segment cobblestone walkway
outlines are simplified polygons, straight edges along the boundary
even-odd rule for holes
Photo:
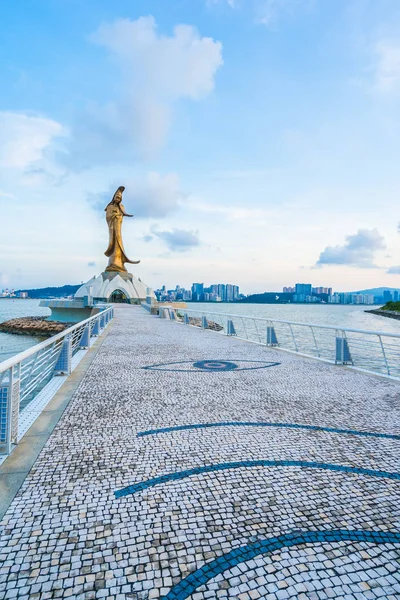
[[[207,598],[268,599],[400,599],[400,386],[396,383],[152,317],[138,307],[117,307],[115,323],[72,400],[2,522],[0,598],[79,598],[202,600]]]

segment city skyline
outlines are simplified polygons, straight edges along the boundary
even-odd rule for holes
[[[204,283],[195,282],[190,285],[188,289],[178,284],[168,288],[165,284],[160,287],[156,287],[153,291],[159,296],[164,294],[166,298],[171,299],[171,294],[179,293],[182,300],[192,300],[192,293],[201,295],[204,291],[211,297],[206,299],[206,301],[233,301],[239,298],[244,298],[254,295],[251,293],[242,293],[239,286],[235,284],[224,283],[212,284],[208,285]],[[386,287],[374,288],[363,291],[334,291],[332,287],[320,286],[315,286],[311,283],[296,283],[291,286],[283,286],[282,293],[297,296],[329,296],[338,298],[339,296],[358,297],[363,296],[373,298],[377,301],[381,300],[385,302],[392,300],[397,301],[400,295],[400,288]],[[27,292],[22,289],[11,287],[0,289],[0,297],[14,297],[27,298]],[[44,288],[36,287],[29,289],[38,293],[42,289],[50,289],[77,288],[84,283],[82,280],[81,284],[70,285],[66,284],[57,288],[57,286],[49,286]],[[281,294],[280,290],[264,289],[260,294]],[[333,304],[339,300],[332,299]]]
[[[0,208],[5,224],[0,242],[0,287],[31,288],[86,280],[106,269],[107,229],[103,211],[117,185],[125,185],[124,205],[136,217],[123,225],[127,254],[141,260],[132,272],[154,288],[163,280],[169,288],[178,280],[188,287],[194,279],[234,280],[248,293],[264,292],[266,280],[270,289],[281,289],[289,281],[325,279],[338,290],[396,286],[400,273],[400,218],[398,207],[400,137],[398,133],[400,82],[399,42],[400,4],[395,0],[338,0],[332,3],[303,0],[194,0],[190,2],[155,0],[92,0],[55,3],[51,0],[24,0],[4,6],[0,26],[0,74],[3,84],[0,102]]]

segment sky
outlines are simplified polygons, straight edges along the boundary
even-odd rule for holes
[[[18,289],[80,283],[105,270],[108,235],[104,209],[118,186],[125,185],[124,207],[135,218],[123,220],[124,247],[130,259],[142,261],[131,270],[152,288],[190,286],[193,282],[238,284],[244,293],[272,292],[301,281],[345,291],[381,286],[400,287],[400,1],[394,0],[127,0],[19,0],[3,3],[0,31],[0,286]]]

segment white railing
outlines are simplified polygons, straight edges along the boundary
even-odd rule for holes
[[[114,310],[112,306],[103,305],[99,313],[66,329],[62,332],[0,363],[0,454],[9,454],[12,446],[18,442],[22,434],[19,426],[21,414],[28,409],[30,405],[51,381],[54,376],[68,376],[71,372],[81,351],[87,350],[93,342],[93,338],[99,336],[113,318]]]
[[[397,379],[400,379],[400,334],[352,329],[273,319],[253,317],[215,312],[187,309],[176,310],[171,308],[165,309],[161,316],[189,325],[212,329],[226,335],[234,335],[241,339],[295,353],[340,365],[347,365],[357,369]]]

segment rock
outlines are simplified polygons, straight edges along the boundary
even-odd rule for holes
[[[44,337],[50,337],[63,331],[71,325],[70,323],[65,323],[46,320],[41,317],[21,317],[19,318],[15,318],[0,324],[0,331],[7,333],[30,335]]]
[[[400,313],[398,312],[388,310],[378,309],[373,309],[371,310],[366,310],[363,312],[371,313],[376,315],[395,319],[400,320]]]

